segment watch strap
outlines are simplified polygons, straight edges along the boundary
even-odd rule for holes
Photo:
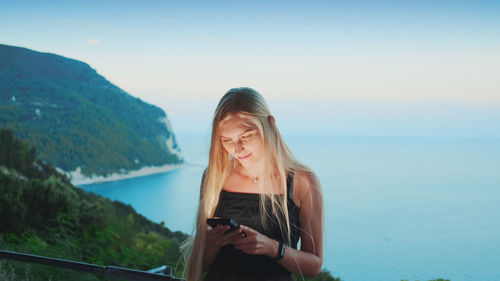
[[[286,246],[284,242],[283,241],[279,241],[279,245],[277,255],[274,259],[276,261],[277,261],[281,260],[284,256],[286,248]]]

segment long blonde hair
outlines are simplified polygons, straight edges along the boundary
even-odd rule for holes
[[[208,167],[203,176],[200,193],[200,202],[196,222],[196,234],[185,242],[181,247],[185,263],[184,274],[187,281],[201,280],[205,242],[207,228],[206,219],[214,216],[223,184],[230,171],[235,168],[236,162],[224,148],[219,137],[219,123],[231,114],[237,114],[243,116],[257,127],[263,140],[264,147],[262,172],[267,182],[274,182],[279,192],[275,193],[260,193],[260,216],[262,225],[266,228],[269,226],[268,217],[275,217],[283,233],[287,233],[287,237],[282,237],[287,245],[291,246],[291,235],[286,192],[286,180],[288,173],[296,171],[311,171],[295,158],[285,143],[275,124],[275,120],[271,115],[269,108],[262,96],[256,91],[250,88],[244,87],[230,89],[221,99],[216,109],[213,120],[210,150]],[[270,202],[271,210],[265,202]],[[282,193],[286,196],[276,196]]]

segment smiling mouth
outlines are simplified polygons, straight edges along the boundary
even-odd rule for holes
[[[237,158],[241,160],[242,160],[246,159],[250,157],[251,153],[248,154],[248,155],[240,157],[238,156]]]

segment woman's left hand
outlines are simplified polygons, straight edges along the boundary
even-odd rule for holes
[[[265,255],[274,257],[276,254],[279,246],[279,242],[268,237],[249,227],[242,225],[239,226],[246,235],[246,236],[239,239],[232,243],[236,249],[238,249],[248,254],[255,255]]]

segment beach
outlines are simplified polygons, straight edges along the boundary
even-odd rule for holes
[[[162,173],[183,167],[187,164],[183,163],[181,164],[174,164],[176,165],[169,164],[161,166],[150,166],[141,168],[137,170],[125,171],[121,173],[114,173],[107,176],[87,176],[82,174],[79,166],[75,171],[69,172],[65,172],[57,169],[67,175],[71,179],[71,183],[76,186],[83,185],[115,181],[145,176]]]

